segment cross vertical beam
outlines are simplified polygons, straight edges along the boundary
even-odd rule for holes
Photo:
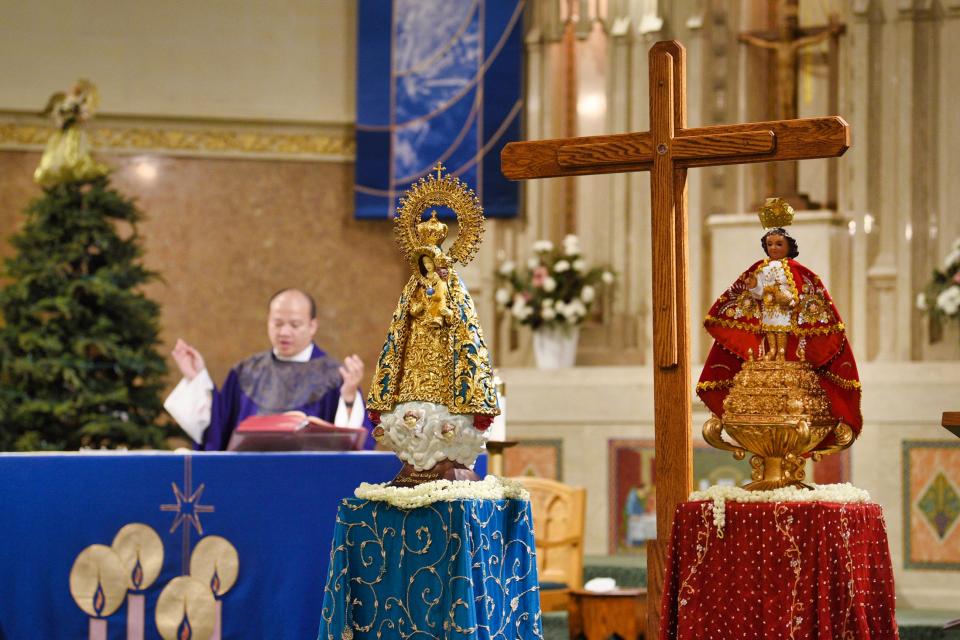
[[[660,617],[659,596],[662,592],[665,561],[673,515],[677,505],[686,500],[692,486],[692,468],[690,366],[690,324],[687,279],[687,224],[686,169],[674,163],[673,146],[676,132],[686,128],[685,51],[677,42],[659,42],[652,48],[649,59],[650,105],[650,131],[653,149],[651,185],[653,244],[653,331],[657,540],[647,542],[648,591],[650,605],[647,609],[647,637],[656,637]]]

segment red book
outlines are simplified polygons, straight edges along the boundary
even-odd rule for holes
[[[292,433],[300,430],[306,427],[309,423],[306,417],[298,415],[284,414],[276,414],[272,415],[252,416],[245,419],[238,425],[236,431],[240,433]]]
[[[339,427],[315,417],[308,417],[298,414],[277,414],[248,417],[239,424],[231,437],[227,449],[234,451],[338,451],[362,449],[367,436],[366,429],[351,427]]]

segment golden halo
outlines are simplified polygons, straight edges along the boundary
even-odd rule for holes
[[[164,556],[164,550],[162,541],[158,534],[150,526],[139,523],[130,523],[121,528],[116,535],[111,546],[115,552],[119,555],[125,566],[130,584],[128,588],[136,592],[143,591],[150,587],[159,575],[162,567]]]
[[[474,191],[456,177],[449,174],[441,175],[444,168],[439,162],[434,168],[437,172],[417,181],[402,196],[394,221],[397,242],[403,254],[413,268],[417,268],[418,249],[425,244],[420,238],[416,228],[426,210],[433,206],[445,206],[455,212],[460,231],[446,254],[452,262],[458,262],[465,265],[474,257],[479,247],[484,230],[483,210]]]

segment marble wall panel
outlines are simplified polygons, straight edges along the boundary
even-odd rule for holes
[[[266,307],[269,296],[281,287],[296,286],[311,291],[319,303],[317,342],[338,358],[356,352],[367,362],[369,377],[399,294],[408,274],[393,241],[392,229],[388,221],[362,222],[352,219],[352,163],[213,159],[99,154],[114,169],[113,184],[123,193],[134,198],[147,217],[141,226],[147,266],[161,274],[163,281],[150,284],[146,293],[162,305],[162,337],[166,353],[179,336],[200,349],[215,380],[221,381],[232,364],[252,353],[269,347],[266,332]],[[31,178],[39,153],[4,151],[0,153],[0,257],[12,254],[8,239],[22,221],[22,211],[29,200],[42,194]],[[170,383],[176,382],[172,360]]]

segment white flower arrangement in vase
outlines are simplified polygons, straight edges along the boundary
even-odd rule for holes
[[[559,248],[548,240],[539,240],[533,243],[533,256],[526,261],[525,267],[518,267],[512,260],[501,262],[497,272],[498,288],[495,294],[498,310],[507,313],[517,324],[529,326],[535,331],[535,343],[538,336],[549,336],[573,341],[573,353],[569,344],[564,346],[558,366],[569,366],[575,351],[577,329],[589,315],[598,299],[615,281],[614,273],[606,267],[591,266],[581,252],[579,238],[574,235],[567,235]],[[557,368],[549,365],[542,368]]]
[[[930,281],[922,292],[918,294],[916,304],[918,309],[929,314],[937,330],[945,319],[960,321],[960,238],[953,243],[950,251],[943,261],[942,268],[934,270]],[[935,331],[936,336],[940,331]]]

